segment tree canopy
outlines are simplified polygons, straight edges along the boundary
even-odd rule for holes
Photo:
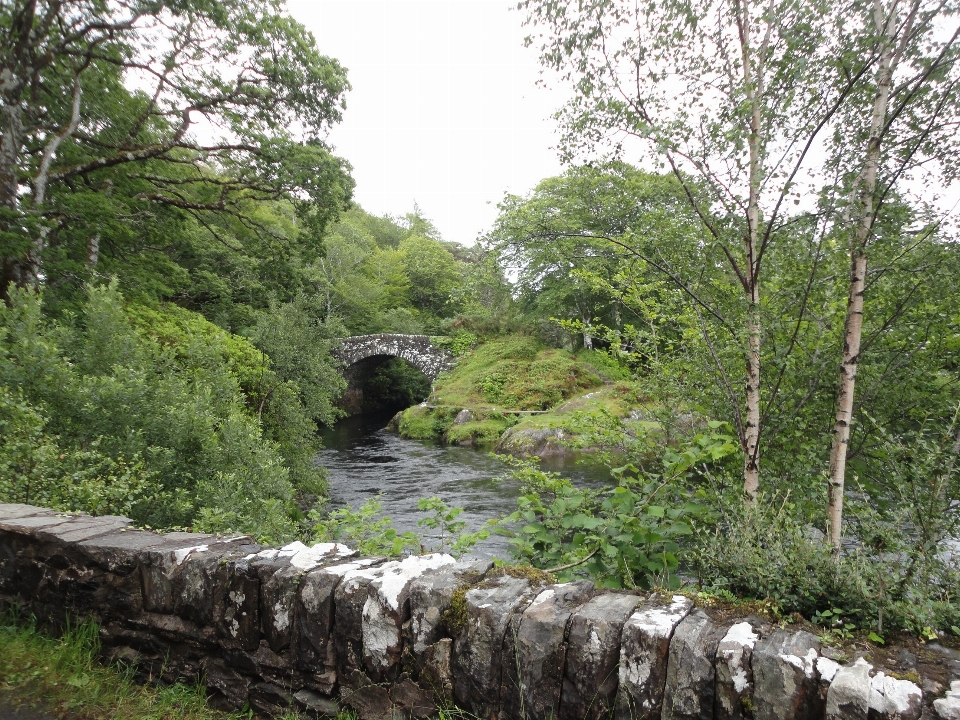
[[[221,226],[226,223],[269,240],[279,236],[272,223],[257,211],[262,202],[284,200],[292,202],[299,217],[319,233],[349,199],[353,185],[346,162],[332,155],[324,139],[331,124],[340,121],[349,84],[340,63],[318,52],[309,33],[271,0],[253,2],[50,0],[16,0],[0,9],[0,119],[3,141],[0,145],[0,250],[3,293],[10,282],[22,287],[56,283],[95,269],[103,245],[121,255],[134,242],[190,217],[224,245],[231,242]]]

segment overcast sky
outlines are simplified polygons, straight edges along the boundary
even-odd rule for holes
[[[522,16],[509,0],[287,0],[290,13],[314,33],[321,52],[334,57],[348,68],[352,91],[348,94],[346,116],[329,138],[339,153],[353,164],[356,183],[355,199],[370,213],[403,215],[416,203],[447,239],[469,244],[495,220],[497,204],[505,192],[524,193],[541,179],[562,172],[553,147],[556,141],[550,116],[564,101],[558,92],[536,87],[539,69],[535,50],[523,48]]]

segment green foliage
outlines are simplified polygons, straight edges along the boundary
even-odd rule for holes
[[[576,353],[577,360],[586,364],[593,369],[596,374],[606,381],[630,381],[632,374],[630,370],[616,353],[606,350],[581,350]]]
[[[399,252],[406,274],[409,279],[409,292],[411,301],[414,307],[429,316],[438,318],[446,316],[456,311],[454,300],[454,291],[461,282],[461,266],[453,254],[446,249],[440,241],[419,235],[411,235],[400,242]]]
[[[21,79],[11,90],[18,126],[43,128],[10,136],[2,175],[28,188],[0,229],[4,295],[12,266],[34,266],[42,259],[26,257],[41,224],[45,234],[41,249],[45,281],[59,290],[79,292],[84,281],[95,278],[101,263],[155,296],[172,297],[179,289],[204,302],[230,292],[230,274],[195,265],[189,256],[198,238],[257,256],[276,255],[286,236],[264,209],[273,203],[286,204],[309,236],[322,231],[348,202],[354,186],[345,161],[333,155],[323,139],[330,126],[341,119],[348,84],[343,66],[319,52],[307,30],[268,1],[212,3],[191,0],[173,5],[146,4],[128,18],[118,7],[103,3],[49,8],[48,22],[34,22],[31,6],[4,6],[0,13],[5,45],[17,50],[3,55],[3,69]],[[198,106],[222,132],[223,138],[210,138],[199,148],[183,115]],[[35,26],[22,43],[11,42],[11,28]],[[47,58],[33,73],[19,70],[36,57]],[[146,84],[129,82],[129,69],[143,73]],[[58,145],[56,151],[41,164],[42,148]],[[75,88],[80,111],[71,125]],[[77,66],[71,59],[83,56],[89,60]]]
[[[925,628],[949,628],[960,616],[955,590],[960,574],[942,553],[928,551],[930,539],[903,531],[903,514],[916,513],[917,507],[909,499],[893,514],[881,519],[867,503],[856,503],[850,512],[858,521],[860,538],[875,538],[879,543],[861,543],[836,557],[819,532],[811,527],[802,507],[789,501],[774,502],[764,496],[754,508],[735,501],[721,506],[723,511],[710,522],[696,523],[696,548],[692,555],[703,587],[712,592],[724,589],[739,597],[771,599],[787,614],[796,612],[826,626],[827,631],[842,638],[857,629],[883,634],[889,630],[906,629],[921,636]]]
[[[492,405],[505,409],[542,410],[550,407],[586,388],[598,386],[601,381],[589,368],[565,351],[544,348],[537,339],[526,336],[507,336],[488,340],[460,359],[454,369],[436,383],[435,395],[438,403],[474,408]]]
[[[477,411],[473,415],[477,418],[458,425],[451,424],[443,431],[443,439],[449,444],[465,443],[477,446],[490,445],[496,442],[505,430],[517,423],[517,416],[494,412]]]
[[[511,477],[522,485],[517,511],[501,520],[501,530],[508,534],[515,557],[556,575],[561,582],[579,576],[591,577],[599,587],[627,588],[679,588],[678,570],[681,539],[691,534],[690,520],[703,511],[697,503],[681,501],[677,480],[687,474],[678,468],[676,476],[642,478],[620,469],[618,486],[606,491],[594,491],[577,487],[555,473],[541,471],[535,461],[503,458],[512,468]]]
[[[343,326],[334,320],[318,321],[310,298],[302,294],[289,303],[272,305],[268,310],[258,313],[257,322],[249,331],[252,343],[261,351],[260,371],[247,390],[266,436],[277,444],[290,471],[291,482],[307,496],[303,505],[310,505],[316,497],[326,493],[325,474],[314,464],[314,457],[321,447],[316,428],[318,423],[331,424],[343,413],[333,404],[347,384],[330,352],[333,339],[344,334]]]
[[[144,506],[170,500],[161,491],[156,475],[137,454],[128,462],[123,456],[112,457],[100,451],[100,439],[94,440],[87,448],[61,447],[60,439],[45,432],[48,421],[41,413],[8,388],[0,386],[0,497],[6,502],[30,504],[61,510],[77,510],[97,515],[112,514],[133,516]]]
[[[34,292],[14,292],[9,306],[0,307],[0,420],[8,430],[0,447],[4,498],[27,498],[63,509],[122,513],[147,526],[246,531],[276,540],[290,537],[296,530],[295,490],[277,444],[265,437],[242,392],[239,380],[257,354],[243,339],[233,338],[205,321],[187,322],[179,311],[169,316],[152,332],[140,329],[158,317],[153,311],[128,314],[115,285],[90,289],[80,314],[66,321],[44,319],[40,299]],[[159,337],[175,343],[162,345]]]
[[[374,555],[399,556],[406,550],[420,548],[420,539],[412,532],[398,533],[392,524],[391,518],[382,515],[382,503],[376,498],[370,498],[356,511],[350,506],[336,509],[324,515],[319,508],[310,512],[309,517],[313,523],[312,534],[313,542],[341,542],[356,550],[362,555]]]
[[[417,406],[406,409],[401,417],[399,425],[399,432],[404,437],[423,440],[435,439],[441,437],[453,420],[455,413],[451,408],[437,408],[433,410],[426,407]]]
[[[440,348],[447,348],[457,358],[467,355],[478,343],[480,339],[475,333],[463,329],[455,331],[450,337],[442,336],[437,336],[431,337],[431,342],[436,346]]]
[[[418,525],[427,529],[439,532],[439,545],[431,550],[435,552],[449,552],[458,559],[471,549],[476,543],[489,537],[489,532],[486,528],[474,533],[463,533],[467,523],[457,519],[464,510],[460,507],[450,507],[437,496],[429,498],[424,498],[418,501],[418,510],[432,514],[418,520]]]

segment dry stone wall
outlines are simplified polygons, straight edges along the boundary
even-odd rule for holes
[[[960,720],[960,671],[951,687],[920,686],[858,658],[840,663],[808,632],[773,627],[759,618],[725,619],[682,598],[596,591],[587,581],[547,586],[535,574],[511,576],[483,561],[459,562],[437,553],[398,560],[359,557],[343,544],[292,545],[264,548],[248,538],[179,533],[161,535],[135,529],[126,518],[64,514],[25,505],[0,505],[0,601],[31,613],[54,628],[75,617],[98,622],[105,655],[134,664],[145,681],[204,678],[213,704],[226,708],[252,707],[257,713],[272,714],[292,708],[330,716],[346,705],[364,720],[424,718],[455,705],[485,720],[711,719],[716,718],[871,720]]]

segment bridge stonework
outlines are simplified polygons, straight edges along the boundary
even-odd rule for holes
[[[16,607],[53,627],[82,617],[97,621],[104,654],[134,666],[142,679],[203,681],[213,703],[228,710],[248,706],[263,716],[296,709],[332,719],[347,705],[363,720],[421,720],[455,704],[478,720],[735,720],[921,720],[953,720],[960,717],[960,677],[949,688],[923,678],[901,679],[854,652],[849,658],[821,646],[821,640],[809,632],[751,616],[740,620],[679,595],[601,590],[584,581],[550,585],[546,574],[506,571],[485,560],[458,562],[448,555],[432,554],[401,559],[364,558],[341,544],[262,546],[246,535],[225,537],[177,532],[162,535],[135,529],[127,518],[60,513],[38,507],[0,504],[0,608]]]
[[[454,363],[453,355],[447,350],[437,347],[428,335],[380,334],[356,336],[343,339],[340,347],[333,354],[348,367],[363,360],[374,357],[399,357],[409,362],[426,375],[431,381],[436,380],[440,373],[452,368]]]

